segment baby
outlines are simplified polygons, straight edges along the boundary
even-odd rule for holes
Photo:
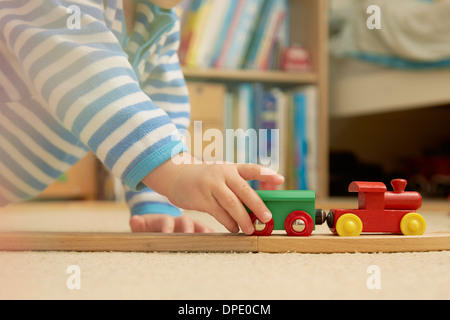
[[[271,213],[246,180],[257,180],[279,185],[285,179],[274,172],[270,175],[262,166],[251,164],[207,164],[194,162],[181,137],[189,124],[189,100],[185,81],[180,68],[177,53],[179,42],[179,20],[173,9],[179,0],[16,0],[0,2],[0,206],[35,197],[91,150],[123,182],[131,215],[130,225],[133,232],[211,232],[209,228],[184,216],[179,208],[207,212],[213,216],[231,232],[253,233],[254,229],[244,204],[263,222],[271,220]]]

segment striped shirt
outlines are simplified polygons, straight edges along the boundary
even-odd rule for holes
[[[88,152],[92,151],[124,183],[128,203],[132,214],[161,213],[179,215],[181,211],[169,203],[167,199],[144,186],[141,181],[154,169],[177,153],[187,150],[180,134],[189,124],[189,99],[185,81],[180,68],[177,53],[179,42],[179,21],[175,11],[162,9],[146,0],[137,1],[136,23],[133,30],[127,33],[121,0],[0,0],[0,206],[36,197]]]

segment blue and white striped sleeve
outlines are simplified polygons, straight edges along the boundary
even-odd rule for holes
[[[178,152],[187,151],[185,144],[179,139],[173,137],[178,134],[177,128],[167,113],[155,103],[141,88],[135,73],[117,38],[105,24],[102,9],[103,1],[23,0],[1,1],[0,16],[0,39],[18,59],[29,81],[48,110],[62,125],[84,144],[90,148],[106,166],[132,190],[140,190],[146,188],[140,181],[155,168],[169,159]],[[67,28],[68,9],[72,1],[81,9],[81,24],[79,28]]]
[[[184,76],[181,69],[178,57],[178,51],[180,35],[179,28],[179,20],[174,25],[174,26],[161,40],[154,49],[159,54],[150,56],[144,63],[143,80],[141,86],[143,90],[155,104],[164,109],[178,129],[181,137],[185,134],[190,122],[190,105],[187,87]],[[169,214],[175,217],[181,215],[182,211],[170,203],[167,198],[158,194],[149,188],[136,192],[125,187],[125,197],[132,215],[139,215],[155,213],[164,214]]]

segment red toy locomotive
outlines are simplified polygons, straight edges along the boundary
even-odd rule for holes
[[[395,179],[391,181],[393,191],[387,191],[386,184],[379,182],[352,182],[349,186],[349,192],[358,192],[358,209],[331,209],[327,216],[327,224],[331,231],[341,236],[357,236],[363,233],[386,233],[410,235],[421,235],[425,232],[426,226],[425,219],[415,211],[421,207],[422,203],[422,196],[417,192],[409,192],[405,191],[407,181],[403,179]]]

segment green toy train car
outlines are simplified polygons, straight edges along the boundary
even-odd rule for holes
[[[324,210],[315,208],[315,191],[309,190],[285,190],[281,191],[275,190],[257,190],[258,194],[272,213],[272,220],[267,223],[262,223],[253,213],[249,212],[255,229],[254,235],[261,236],[267,236],[271,234],[273,230],[285,230],[288,235],[293,236],[309,236],[315,228],[315,224],[323,224],[326,220],[327,215]]]

